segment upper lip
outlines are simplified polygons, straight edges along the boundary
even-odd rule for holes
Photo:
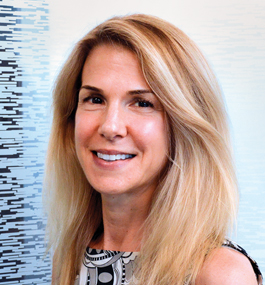
[[[116,155],[120,154],[121,156],[122,154],[129,155],[127,154],[136,155],[133,153],[127,152],[116,150],[110,150],[102,149],[98,149],[96,150],[92,150],[92,152],[94,152],[110,155]]]

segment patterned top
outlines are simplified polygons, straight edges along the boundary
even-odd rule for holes
[[[104,250],[100,250],[92,249],[88,247],[85,253],[83,263],[81,267],[80,274],[75,281],[75,285],[120,285],[137,284],[137,281],[134,275],[135,261],[139,253],[135,252],[125,252]],[[257,284],[262,285],[262,275],[259,269],[257,264],[247,253],[244,249],[235,243],[228,240],[224,242],[223,246],[231,248],[245,255],[249,260],[252,266],[257,278]]]

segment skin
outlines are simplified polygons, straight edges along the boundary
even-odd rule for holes
[[[166,165],[168,148],[165,117],[162,106],[146,82],[135,54],[124,48],[111,45],[102,45],[93,49],[89,55],[84,65],[82,75],[82,86],[80,90],[75,122],[75,142],[77,155],[88,180],[95,190],[101,194],[102,199],[104,234],[93,246],[107,249],[129,251],[138,251],[142,234],[141,228],[148,214],[153,193],[158,183],[160,173]],[[132,156],[126,160],[107,161],[97,157],[97,153],[113,155],[117,153]]]
[[[257,285],[257,280],[253,269],[248,259],[242,254],[232,249],[221,247],[223,248],[215,249],[213,252],[206,260],[203,266],[196,279],[195,285]]]

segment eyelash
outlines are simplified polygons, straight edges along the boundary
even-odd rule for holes
[[[102,96],[96,95],[90,95],[92,96],[85,97],[83,100],[84,103],[90,101],[91,101],[91,103],[96,104],[100,104],[105,100],[100,97]],[[92,102],[93,98],[95,100],[99,100],[101,101],[97,103],[93,102],[95,103]]]
[[[149,107],[153,108],[154,106],[155,105],[151,102],[147,100],[139,98],[137,98],[135,102],[136,103],[143,103],[149,105],[147,106],[140,106],[140,105],[138,106],[143,108],[144,107]]]

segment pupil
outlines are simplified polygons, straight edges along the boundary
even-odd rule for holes
[[[142,107],[148,107],[149,105],[149,103],[144,101],[140,101],[142,102],[139,102],[139,106]]]
[[[99,98],[95,97],[94,99],[93,97],[93,103],[95,104],[99,104],[103,101]]]

